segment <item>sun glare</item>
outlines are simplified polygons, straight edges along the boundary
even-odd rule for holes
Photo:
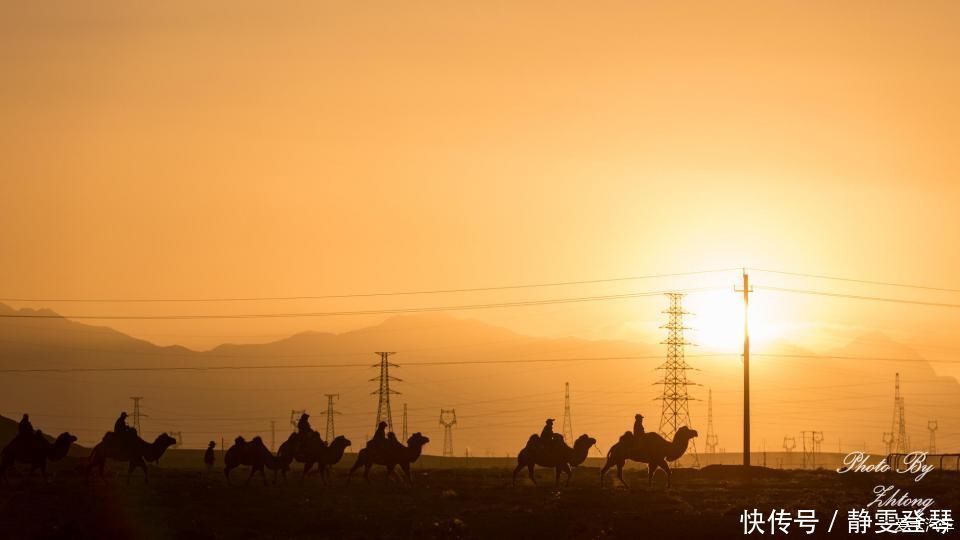
[[[687,318],[690,340],[703,348],[730,351],[739,350],[743,343],[743,305],[742,294],[735,292],[731,286],[731,290],[719,290],[690,295],[685,301],[686,308],[692,315]],[[781,331],[767,316],[766,307],[763,303],[755,302],[751,299],[750,312],[750,328],[751,342],[755,344],[767,343],[781,336]]]

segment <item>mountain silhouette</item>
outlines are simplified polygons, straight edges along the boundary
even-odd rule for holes
[[[194,371],[53,372],[7,375],[0,401],[0,413],[15,418],[26,411],[46,433],[72,431],[86,445],[99,440],[119,412],[131,408],[130,396],[144,396],[144,431],[147,439],[162,431],[183,431],[188,446],[205,446],[207,441],[241,434],[269,439],[270,419],[277,421],[278,440],[285,438],[290,410],[306,409],[321,422],[326,393],[339,393],[337,431],[357,441],[373,432],[376,350],[398,351],[391,359],[401,366],[391,373],[403,380],[394,384],[393,419],[399,431],[402,403],[409,403],[410,432],[438,433],[438,409],[456,407],[462,418],[456,429],[457,453],[469,446],[474,454],[511,452],[549,417],[563,418],[563,382],[572,382],[574,430],[596,436],[604,448],[630,427],[634,413],[643,412],[652,431],[658,429],[662,372],[656,369],[663,361],[663,344],[528,336],[470,319],[432,313],[395,316],[373,326],[342,333],[306,332],[264,344],[225,344],[203,352],[176,346],[160,347],[113,330],[56,317],[47,319],[0,318],[0,368],[124,368],[157,366],[190,368]],[[946,411],[960,407],[960,386],[954,378],[940,376],[913,351],[882,334],[871,333],[820,355],[783,340],[755,347],[751,364],[755,439],[776,450],[783,438],[804,429],[824,431],[833,452],[838,440],[880,452],[882,432],[891,430],[894,373],[901,373],[909,430],[917,442],[926,438],[926,420],[940,417],[942,445],[950,443]],[[688,360],[696,369],[689,377],[701,386],[713,388],[715,423],[724,448],[738,447],[742,376],[738,351],[715,357],[691,347]],[[692,426],[705,433],[705,388],[691,387]],[[279,365],[289,369],[209,370],[205,368]],[[855,361],[831,356],[887,358],[883,360]],[[518,362],[541,359],[563,359],[559,362]],[[0,313],[15,312],[0,304]],[[53,312],[20,310],[24,314]],[[426,451],[440,453],[440,445]]]

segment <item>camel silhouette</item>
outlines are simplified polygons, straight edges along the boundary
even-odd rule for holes
[[[77,438],[67,432],[61,433],[53,443],[49,442],[39,430],[35,433],[19,435],[4,447],[0,456],[0,480],[5,480],[7,470],[18,463],[31,465],[29,476],[39,468],[45,480],[47,461],[58,461],[67,455],[70,445],[76,442]]]
[[[264,444],[261,437],[257,436],[248,442],[241,437],[235,438],[235,444],[228,449],[224,457],[224,474],[228,484],[231,484],[230,472],[240,465],[251,466],[251,471],[244,485],[248,485],[255,473],[260,472],[265,486],[267,482],[264,469],[268,468],[274,471],[274,481],[276,481],[276,473],[278,466],[277,459]]]
[[[566,485],[570,484],[571,472],[570,467],[580,466],[586,458],[590,448],[596,444],[596,440],[586,434],[582,434],[574,443],[573,449],[559,435],[549,444],[545,446],[541,445],[540,435],[532,435],[526,447],[517,454],[518,465],[513,472],[513,482],[515,486],[517,475],[523,468],[527,468],[529,476],[532,482],[537,485],[534,472],[536,466],[555,468],[556,473],[555,486],[559,487],[561,471],[567,475]]]
[[[92,469],[97,468],[101,479],[104,475],[105,460],[110,459],[128,462],[127,484],[129,483],[133,470],[141,467],[145,476],[145,482],[149,483],[149,476],[147,462],[157,461],[170,446],[176,444],[176,439],[165,433],[160,434],[152,443],[148,443],[139,436],[135,430],[123,433],[107,432],[101,442],[94,447],[91,453],[87,468],[88,476]]]
[[[394,469],[398,464],[403,471],[407,483],[413,483],[410,474],[410,464],[416,461],[421,455],[423,446],[429,442],[429,438],[423,436],[420,432],[416,432],[409,438],[406,446],[394,440],[387,439],[378,444],[361,449],[354,464],[349,472],[347,481],[348,485],[356,468],[364,467],[364,479],[369,480],[368,475],[373,464],[386,466],[388,480],[394,473]]]
[[[636,438],[631,432],[626,432],[608,451],[607,460],[600,473],[600,482],[602,488],[605,475],[612,466],[616,465],[618,478],[623,485],[628,486],[623,478],[622,473],[626,460],[648,463],[648,486],[652,484],[652,479],[658,467],[665,471],[667,479],[667,487],[671,486],[671,471],[667,461],[674,461],[680,458],[686,451],[690,440],[698,436],[698,432],[685,426],[681,426],[676,432],[672,441],[668,441],[658,434],[654,433],[645,433]]]
[[[295,460],[304,464],[301,482],[305,479],[314,465],[318,466],[322,482],[326,484],[328,479],[329,468],[340,461],[347,447],[351,446],[351,441],[342,436],[338,436],[328,445],[322,440],[317,432],[304,433],[295,432],[278,448],[277,457],[285,479],[290,463]]]

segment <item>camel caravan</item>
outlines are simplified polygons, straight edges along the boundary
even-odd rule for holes
[[[18,432],[16,437],[4,447],[0,456],[0,481],[5,482],[7,471],[17,463],[30,465],[29,476],[39,469],[45,480],[47,463],[51,461],[58,461],[66,456],[70,447],[78,438],[67,432],[62,433],[51,443],[41,430],[34,430],[28,415],[24,414],[18,426]]]
[[[643,426],[643,416],[637,413],[632,431],[625,432],[608,452],[606,462],[600,471],[600,483],[602,488],[606,473],[616,464],[618,479],[626,486],[622,473],[626,460],[648,463],[648,485],[652,485],[652,479],[657,469],[662,469],[667,477],[667,487],[671,486],[671,471],[667,461],[675,461],[685,453],[690,440],[698,435],[696,431],[684,426],[678,429],[672,441],[667,441],[657,433],[645,433]],[[531,435],[525,447],[518,454],[518,463],[513,472],[513,481],[515,485],[517,474],[525,467],[531,480],[536,486],[534,471],[536,465],[555,469],[555,487],[559,487],[561,473],[566,474],[566,486],[570,483],[571,470],[584,462],[591,447],[596,444],[596,440],[585,434],[576,439],[572,448],[566,444],[562,435],[553,432],[554,419],[547,419],[541,433]]]
[[[341,435],[327,442],[310,426],[308,414],[302,413],[294,432],[281,444],[276,453],[271,451],[258,436],[249,441],[239,435],[223,457],[225,480],[230,484],[232,471],[241,466],[250,467],[245,485],[258,473],[267,485],[267,470],[272,471],[274,484],[281,475],[284,482],[294,461],[302,463],[301,484],[315,468],[324,484],[328,483],[332,467],[341,461],[351,441]],[[670,487],[672,474],[668,462],[677,460],[684,455],[691,439],[697,437],[697,432],[685,426],[679,428],[670,442],[657,433],[645,433],[642,415],[636,414],[632,431],[625,432],[609,450],[600,473],[601,488],[608,471],[615,466],[617,477],[624,486],[623,469],[627,460],[648,464],[648,486],[659,469],[666,474],[666,486]],[[555,487],[559,487],[561,475],[566,475],[565,485],[569,485],[573,469],[583,464],[597,440],[584,433],[569,445],[563,436],[553,432],[554,419],[547,419],[541,433],[531,435],[525,446],[517,455],[517,464],[511,477],[515,485],[519,473],[526,468],[530,479],[536,486],[535,467],[553,468],[555,474]],[[143,470],[145,482],[150,481],[147,463],[158,462],[166,450],[178,442],[170,434],[162,433],[152,442],[147,442],[132,428],[126,425],[126,413],[121,413],[114,426],[92,450],[86,469],[87,476],[96,469],[102,479],[107,459],[128,463],[127,483],[136,469]],[[375,465],[385,467],[387,482],[393,477],[412,485],[411,465],[418,460],[429,439],[417,431],[404,444],[389,430],[387,422],[380,422],[373,437],[357,454],[346,480],[348,485],[357,469],[363,468],[363,478],[369,481],[369,472]],[[7,471],[17,463],[30,465],[30,475],[39,469],[45,478],[47,463],[64,458],[77,438],[69,433],[63,433],[51,442],[40,430],[35,430],[24,413],[16,437],[4,447],[0,456],[0,481],[5,481]],[[215,464],[215,442],[211,441],[203,455],[203,462],[209,472]],[[402,476],[395,475],[397,466],[403,472]]]

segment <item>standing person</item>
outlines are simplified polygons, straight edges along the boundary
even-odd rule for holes
[[[214,441],[210,441],[204,455],[203,459],[208,471],[212,469],[215,462],[215,458],[214,449],[216,445]]]

